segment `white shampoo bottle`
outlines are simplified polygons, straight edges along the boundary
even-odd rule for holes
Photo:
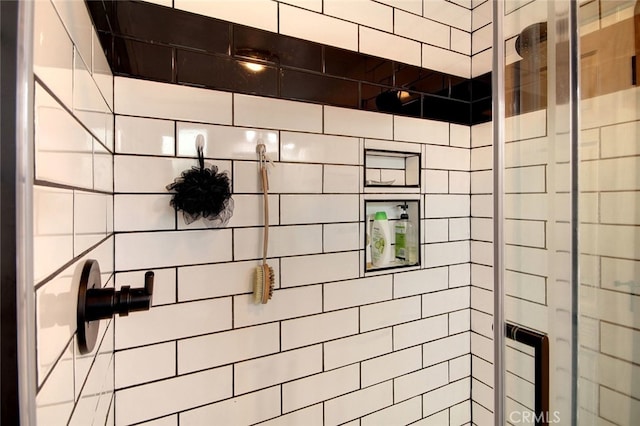
[[[383,267],[388,265],[392,259],[391,248],[391,233],[389,227],[389,223],[385,212],[376,212],[371,229],[371,255],[373,267]]]

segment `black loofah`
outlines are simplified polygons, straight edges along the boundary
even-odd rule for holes
[[[199,167],[194,167],[184,172],[172,183],[165,187],[174,194],[170,203],[175,209],[183,212],[185,222],[189,224],[201,218],[205,220],[210,227],[221,227],[227,224],[233,213],[234,202],[231,197],[230,180],[226,171],[218,174],[218,168],[213,164],[209,168],[205,167],[203,150],[200,144],[197,148]]]

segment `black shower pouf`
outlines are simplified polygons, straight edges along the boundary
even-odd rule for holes
[[[169,184],[166,188],[174,193],[170,203],[175,209],[183,212],[185,222],[189,224],[201,218],[205,220],[208,226],[217,227],[225,226],[233,214],[233,202],[229,177],[226,171],[219,173],[216,165],[205,167],[202,147],[198,146],[198,158],[199,166],[184,171],[173,183]]]

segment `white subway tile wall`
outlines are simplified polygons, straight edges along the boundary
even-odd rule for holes
[[[466,126],[144,81],[111,76],[84,7],[57,1],[36,3],[36,116],[36,291],[38,314],[38,416],[41,423],[105,424],[200,424],[215,418],[227,424],[381,424],[389,419],[428,424],[444,417],[469,422],[471,332],[468,228],[471,205],[469,178],[471,133]],[[366,52],[467,77],[471,71],[470,4],[416,0],[365,2],[372,13],[364,14],[345,2],[309,0],[252,1],[251,12],[229,0],[212,9],[202,2],[176,0],[169,6],[357,51]],[[443,235],[434,241],[421,237],[424,256],[421,269],[364,277],[363,137],[368,144],[401,150],[414,144],[423,155],[422,213],[425,235]],[[99,259],[105,285],[139,284],[145,269],[157,270],[156,290],[152,310],[103,323],[98,348],[85,357],[77,355],[73,318],[61,317],[52,300],[72,303],[71,277],[76,265],[85,258]],[[165,186],[194,163],[194,141],[199,133],[205,137],[205,157],[231,176],[237,210],[227,229],[216,230],[184,225],[182,216],[173,212]],[[262,241],[261,191],[254,148],[261,139],[276,166],[270,170],[271,240],[269,263],[275,268],[276,292],[267,306],[252,305],[251,284]],[[424,359],[428,344],[454,338],[468,343],[437,362]],[[430,49],[438,49],[442,61],[424,60]],[[385,39],[400,43],[401,49],[385,50]],[[404,198],[400,192],[387,198]]]
[[[35,175],[33,220],[34,228],[34,295],[36,302],[36,341],[37,349],[36,372],[37,377],[36,416],[38,424],[65,425],[113,424],[114,394],[114,322],[110,320],[101,323],[96,346],[90,353],[81,355],[78,350],[75,317],[77,290],[73,278],[85,259],[95,259],[99,262],[103,286],[114,287],[113,142],[113,79],[101,47],[96,48],[97,38],[85,5],[81,2],[43,0],[34,3],[35,13],[34,25],[35,125]]]
[[[161,276],[174,291],[148,313],[116,319],[116,424],[178,416],[181,422],[205,422],[215,416],[239,423],[269,420],[276,424],[297,418],[334,424],[360,419],[365,423],[387,418],[405,407],[412,407],[406,418],[422,419],[420,395],[451,383],[467,383],[471,373],[469,308],[470,148],[470,131],[463,126],[251,96],[232,94],[233,122],[225,124],[177,115],[174,119],[138,109],[132,116],[128,100],[115,98],[118,150],[115,156],[116,280],[149,268],[175,272]],[[363,266],[363,208],[364,136],[368,146],[427,154],[422,172],[452,174],[438,195],[424,187],[425,214],[438,217],[437,222],[422,221],[428,235],[443,228],[447,231],[437,243],[422,239],[426,262],[418,271],[390,271],[379,276],[366,277]],[[184,228],[182,217],[171,210],[165,186],[183,170],[195,164],[194,139],[200,133],[207,139],[205,155],[231,172],[236,211],[227,229]],[[262,197],[254,146],[262,139],[275,165],[269,171],[271,204],[269,262],[276,270],[274,298],[266,305],[253,305],[252,276],[261,254]],[[190,383],[198,384],[205,376],[233,367],[233,381],[211,385],[209,401],[182,399],[144,414],[121,413],[140,394]],[[467,344],[438,361],[440,376],[429,374],[434,365],[422,358],[428,344],[449,338],[465,340]],[[434,379],[400,401],[392,398],[405,377],[424,372],[423,377]],[[139,363],[146,359],[146,366],[130,376],[118,370],[122,362]],[[176,152],[163,150],[163,140],[173,129],[177,131]],[[117,77],[115,87],[128,87],[135,97],[135,81]],[[129,143],[141,134],[137,123],[149,128],[140,144]],[[419,188],[412,194],[393,194],[391,199],[421,197]],[[468,387],[463,399],[451,398],[451,407],[471,398]],[[150,363],[147,348],[157,348],[159,356]],[[214,109],[218,98],[214,91],[208,97]],[[155,172],[131,175],[155,167]],[[180,100],[189,95],[176,93]]]

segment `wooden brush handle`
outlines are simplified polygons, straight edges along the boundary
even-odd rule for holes
[[[263,248],[263,264],[266,264],[267,252],[268,248],[269,226],[269,214],[268,191],[268,181],[266,165],[261,166],[261,173],[262,183],[264,198],[264,225]]]

